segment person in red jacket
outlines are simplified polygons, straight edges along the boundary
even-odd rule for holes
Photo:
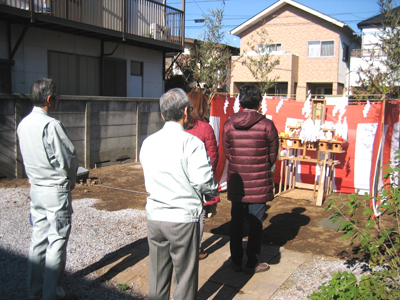
[[[249,223],[249,230],[247,247],[246,251],[247,261],[243,272],[250,274],[266,271],[270,268],[267,263],[258,261],[261,248],[262,225],[267,201],[273,200],[274,196],[273,190],[274,184],[271,169],[275,162],[277,157],[279,146],[277,130],[273,122],[258,112],[262,98],[258,84],[245,84],[240,89],[239,101],[243,110],[232,115],[224,125],[223,132],[223,142],[224,152],[228,161],[227,184],[227,198],[232,202],[231,212],[230,239],[231,265],[234,271],[238,272],[242,271],[243,250],[242,243],[244,219],[247,218]]]
[[[208,116],[208,105],[206,97],[200,92],[196,91],[191,91],[188,95],[192,109],[194,110],[190,114],[189,125],[186,131],[197,137],[205,144],[206,152],[210,158],[214,175],[218,162],[218,147],[215,135],[213,129],[209,123]],[[209,255],[202,250],[201,243],[204,227],[206,212],[205,206],[199,219],[200,227],[200,240],[199,259],[204,259]],[[220,197],[217,196],[208,201],[204,202],[204,206],[216,205],[220,201]]]

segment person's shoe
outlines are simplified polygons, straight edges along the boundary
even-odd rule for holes
[[[247,274],[252,274],[264,272],[269,270],[270,268],[269,264],[268,264],[264,262],[263,263],[259,263],[255,268],[251,268],[247,267],[244,269],[244,273]]]
[[[199,254],[199,260],[202,260],[208,257],[208,253],[206,252],[201,251]]]
[[[235,264],[232,260],[230,263],[230,265],[234,272],[242,272],[242,266],[240,265]]]

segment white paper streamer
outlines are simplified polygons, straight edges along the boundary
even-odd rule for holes
[[[265,115],[267,111],[267,95],[265,92],[263,99],[262,98],[261,109],[262,113]]]
[[[364,118],[366,118],[370,109],[371,106],[369,100],[367,100],[367,103],[364,108],[363,113]]]
[[[283,105],[283,100],[282,97],[278,103],[277,107],[276,108],[276,113],[278,113],[280,109]]]
[[[229,105],[229,101],[227,95],[224,103],[224,113],[227,114],[227,108]]]
[[[233,107],[234,113],[235,113],[239,112],[240,108],[239,96],[241,95],[238,95],[235,100],[234,106]]]
[[[308,91],[308,96],[306,100],[302,109],[302,114],[306,116],[304,117],[307,119],[311,113],[312,111],[311,95],[311,91]]]

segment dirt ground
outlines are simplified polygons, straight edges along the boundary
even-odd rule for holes
[[[267,203],[266,217],[263,226],[263,243],[282,246],[290,250],[306,253],[307,252],[315,254],[348,259],[355,257],[353,248],[349,246],[347,241],[342,241],[342,234],[334,229],[329,229],[318,223],[330,217],[333,212],[325,209],[326,199],[322,207],[316,205],[312,197],[314,192],[296,189],[282,196],[278,196],[271,202]],[[114,211],[129,208],[144,210],[145,208],[147,194],[145,190],[142,170],[140,165],[132,162],[126,162],[116,165],[105,166],[90,170],[89,177],[91,184],[78,184],[72,193],[73,201],[78,201],[83,198],[94,198],[102,200],[95,205],[97,209]],[[206,219],[205,228],[206,232],[228,235],[229,231],[230,213],[231,203],[227,200],[227,196],[224,192],[220,194],[221,200],[217,207],[217,213],[214,217]],[[28,179],[1,179],[0,188],[21,187],[29,187]],[[335,194],[328,197],[348,197],[344,194]]]

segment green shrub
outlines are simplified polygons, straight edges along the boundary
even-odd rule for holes
[[[315,292],[308,297],[316,300],[323,299],[338,299],[342,300],[353,299],[399,299],[400,295],[398,289],[396,291],[397,285],[390,279],[392,275],[397,276],[391,272],[385,271],[375,272],[366,276],[362,276],[360,281],[358,281],[355,275],[347,272],[342,272],[334,273],[332,279],[326,284],[319,287],[320,292]]]
[[[386,199],[377,209],[382,215],[378,218],[373,218],[373,209],[368,206],[372,197],[368,194],[361,196],[357,193],[352,194],[345,200],[334,198],[329,201],[326,209],[335,210],[331,220],[335,222],[341,217],[346,220],[340,222],[339,230],[344,234],[343,240],[349,239],[350,245],[354,245],[355,241],[359,243],[358,252],[363,253],[373,271],[367,272],[358,281],[355,275],[347,272],[334,273],[332,279],[327,283],[319,287],[319,291],[309,295],[310,299],[400,299],[400,283],[399,279],[400,261],[399,253],[400,241],[400,234],[399,230],[400,220],[400,190],[398,186],[400,169],[399,165],[393,166],[389,163],[383,167],[384,179],[390,178],[392,183],[385,184],[379,192],[379,199]],[[355,219],[357,212],[362,212],[364,220]],[[400,157],[399,150],[394,161],[398,162]]]

